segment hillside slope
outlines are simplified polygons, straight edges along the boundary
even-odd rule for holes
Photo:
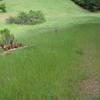
[[[100,61],[100,45],[99,47],[100,39],[100,13],[91,13],[77,6],[69,0],[12,0],[5,0],[8,8],[8,12],[4,14],[0,13],[0,28],[9,28],[14,35],[16,36],[17,40],[22,42],[23,44],[28,46],[28,48],[16,51],[10,54],[6,55],[2,55],[2,51],[0,51],[1,55],[0,56],[0,100],[99,100],[100,96],[99,88],[100,66],[99,59]],[[45,15],[47,21],[42,24],[30,26],[25,26],[17,25],[11,24],[13,25],[6,24],[5,19],[11,16],[15,16],[18,12],[23,11],[27,11],[31,9],[34,10],[41,10]]]

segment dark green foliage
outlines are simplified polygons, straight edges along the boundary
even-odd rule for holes
[[[10,33],[11,32],[7,29],[3,29],[5,30],[0,30],[0,46],[8,45],[13,43],[14,41],[14,35]]]
[[[19,13],[18,16],[14,17],[11,17],[7,19],[7,23],[12,24],[12,23],[16,24],[27,25],[35,25],[35,24],[44,22],[45,20],[43,13],[40,11],[34,11],[30,10],[29,13],[23,12]]]
[[[3,3],[1,4],[0,5],[0,9],[2,12],[6,12],[6,7],[4,3]]]
[[[76,53],[79,55],[84,55],[84,52],[81,50],[76,50]]]
[[[96,11],[100,10],[100,0],[71,0],[73,1],[77,4],[84,8],[89,10],[93,12]]]

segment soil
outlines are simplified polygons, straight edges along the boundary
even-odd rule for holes
[[[17,50],[23,49],[28,47],[29,46],[24,46],[22,47],[14,48],[3,52],[2,55],[5,55],[10,54]]]
[[[100,79],[96,77],[92,77],[88,79],[83,81],[80,86],[81,87],[81,91],[83,95],[84,93],[84,99],[82,100],[96,100],[94,99],[98,100],[100,99],[95,99],[100,96]]]

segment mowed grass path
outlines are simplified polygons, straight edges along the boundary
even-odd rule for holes
[[[25,49],[19,50],[8,55],[0,56],[0,100],[85,100],[99,100],[100,98],[99,88],[100,86],[95,83],[99,83],[100,71],[100,62],[99,64],[100,56],[100,45],[99,47],[100,39],[100,13],[91,13],[82,9],[69,0],[12,0],[5,0],[9,11],[5,14],[0,14],[0,28],[9,28],[19,41],[20,41],[25,45],[30,46]],[[34,10],[42,10],[45,15],[47,20],[46,23],[41,24],[33,26],[9,25],[5,23],[5,19],[10,16],[15,16],[18,12],[23,11],[27,11],[31,9]],[[95,84],[91,91],[91,84],[88,82]],[[2,54],[2,50],[0,53]],[[86,88],[85,90],[82,88]],[[95,87],[95,92],[94,90]]]

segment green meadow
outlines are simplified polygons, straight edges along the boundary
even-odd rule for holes
[[[11,33],[15,35],[16,39],[21,42],[28,47],[23,49],[17,50],[10,54],[2,55],[3,50],[0,50],[0,100],[100,100],[100,72],[100,12],[92,13],[79,7],[70,0],[5,0],[7,7],[7,13],[0,13],[0,29],[6,28],[10,29]],[[34,25],[23,25],[7,24],[6,19],[11,16],[15,16],[19,12],[24,11],[28,11],[33,9],[34,11],[41,10],[44,14],[46,19],[45,23]]]

